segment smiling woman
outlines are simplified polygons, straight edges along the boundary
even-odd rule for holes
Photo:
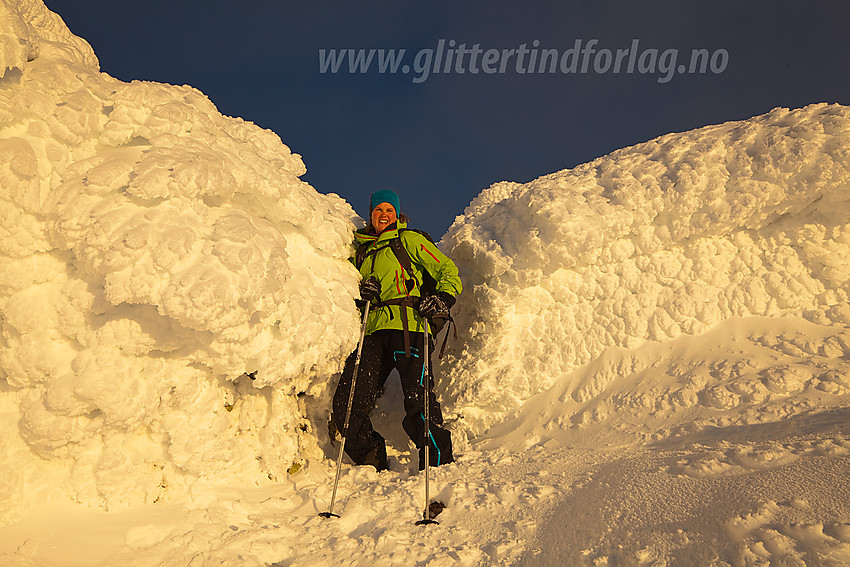
[[[396,212],[393,206],[388,203],[382,203],[373,209],[371,216],[371,221],[372,225],[379,234],[397,219]]]
[[[380,471],[389,468],[385,440],[372,426],[370,416],[380,392],[393,369],[398,370],[405,398],[403,427],[420,451],[419,467],[424,469],[427,445],[429,462],[437,466],[453,462],[451,435],[444,427],[440,406],[430,390],[433,386],[428,364],[433,346],[424,323],[427,318],[435,329],[437,319],[448,320],[449,310],[462,289],[457,267],[424,235],[407,227],[405,218],[398,219],[399,199],[393,190],[381,190],[372,194],[370,201],[370,225],[354,233],[357,248],[355,263],[363,279],[360,288],[362,306],[370,305],[373,310],[365,312],[362,361],[356,352],[349,357],[334,396],[332,425],[340,429],[346,441],[345,451],[356,464],[373,466]],[[432,288],[424,285],[428,276],[437,284]]]
[[[389,226],[397,221],[400,207],[398,196],[391,190],[382,190],[374,192],[370,200],[370,221],[377,234],[381,233]]]

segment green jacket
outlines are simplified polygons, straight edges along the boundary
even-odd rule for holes
[[[462,286],[456,265],[424,236],[413,230],[405,230],[401,232],[401,241],[410,256],[415,286],[408,291],[404,281],[411,279],[388,244],[389,240],[399,236],[399,229],[405,229],[407,224],[399,220],[394,227],[387,228],[381,235],[369,234],[366,228],[355,231],[354,240],[355,252],[363,243],[370,243],[365,252],[375,252],[366,256],[359,269],[364,279],[374,276],[381,282],[380,302],[408,297],[421,297],[420,287],[423,281],[423,270],[427,270],[437,282],[436,291],[442,291],[456,297],[461,291]],[[369,314],[366,329],[367,335],[382,329],[403,329],[399,305],[386,305],[375,308],[376,300]],[[408,328],[411,333],[423,331],[422,319],[416,310],[406,306],[407,311]]]

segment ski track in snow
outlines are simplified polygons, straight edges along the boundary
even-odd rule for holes
[[[391,471],[344,465],[334,519],[319,518],[331,499],[335,453],[325,429],[333,377],[357,339],[356,273],[346,259],[355,212],[336,195],[321,195],[301,180],[305,165],[275,134],[220,114],[204,95],[189,87],[118,81],[100,72],[94,52],[38,0],[0,0],[0,529],[0,565],[49,567],[186,565],[267,566],[387,565],[412,566],[712,565],[850,566],[850,224],[850,108],[819,104],[659,138],[525,184],[501,182],[481,192],[440,242],[460,266],[465,285],[456,314],[460,335],[438,368],[438,382],[459,458],[433,471],[431,496],[448,504],[434,526],[415,526],[425,504],[423,480],[401,427],[399,385],[391,378],[373,416],[388,440]]]

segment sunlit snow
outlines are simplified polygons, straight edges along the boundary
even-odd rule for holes
[[[796,316],[824,325],[850,326],[850,265],[850,226],[846,223],[850,201],[850,113],[842,106],[815,105],[794,112],[782,108],[760,117],[667,136],[615,152],[584,165],[548,175],[526,184],[499,183],[480,193],[443,237],[444,249],[463,267],[468,286],[457,317],[466,348],[448,360],[446,371],[453,377],[447,391],[473,433],[572,370],[598,360],[609,348],[633,349],[647,342],[665,342],[685,334],[697,335],[730,318]],[[603,391],[612,375],[598,375],[576,395],[581,403]]]
[[[42,489],[59,489],[78,501],[109,507],[156,501],[199,480],[249,480],[280,476],[298,459],[303,430],[298,395],[324,384],[356,342],[358,315],[352,301],[358,276],[347,260],[355,213],[336,195],[321,195],[297,177],[305,172],[304,164],[274,134],[244,121],[220,115],[206,97],[192,88],[143,82],[123,83],[101,73],[88,46],[71,35],[58,18],[38,2],[25,2],[23,8],[5,6],[4,29],[21,30],[28,50],[7,52],[0,104],[3,121],[0,170],[3,188],[0,290],[3,311],[0,373],[5,381],[3,444],[11,458],[2,459],[0,510],[7,521],[17,516]],[[7,36],[4,45],[16,45],[15,36]]]
[[[438,390],[458,448],[457,462],[432,470],[431,496],[448,504],[437,526],[416,526],[424,503],[422,475],[401,427],[400,387],[391,380],[373,416],[389,442],[390,472],[344,464],[335,519],[320,518],[330,499],[335,455],[324,426],[336,375],[358,336],[357,273],[348,262],[351,231],[359,220],[350,204],[300,181],[306,166],[274,133],[221,113],[195,88],[144,82],[123,83],[100,72],[93,51],[38,0],[0,0],[0,564],[28,566],[125,565],[447,565],[850,565],[850,108],[821,104],[665,136],[523,184],[503,182],[484,190],[455,221],[439,245],[457,262],[465,285],[454,314],[459,329],[438,369]]]

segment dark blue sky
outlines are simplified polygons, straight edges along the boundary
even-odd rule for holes
[[[395,187],[413,224],[439,237],[475,195],[495,181],[510,180],[524,182],[660,135],[757,115],[778,106],[799,107],[818,102],[850,104],[850,3],[845,0],[660,1],[528,2],[483,1],[377,2],[246,0],[235,2],[181,0],[132,2],[109,0],[45,0],[48,7],[60,14],[71,29],[93,46],[104,72],[125,81],[139,79],[191,85],[206,93],[224,115],[238,116],[276,132],[293,151],[302,155],[309,171],[304,178],[322,193],[339,193],[365,216],[369,193],[377,188]],[[471,53],[461,59],[463,72],[433,74],[417,85],[415,73],[348,73],[320,73],[319,49],[407,49],[406,65],[423,49],[437,50],[440,39],[482,50],[476,60],[478,73],[471,73]],[[538,43],[538,59],[544,49],[557,49],[562,57],[581,39],[583,47],[597,39],[586,73],[517,72],[517,57],[501,53]],[[669,75],[660,68],[671,60],[667,50],[677,50],[677,65],[688,65],[693,48],[727,58],[721,72]],[[657,49],[656,73],[627,72],[625,58],[617,74],[611,60],[606,73],[605,53],[629,48],[637,38],[640,54]],[[506,72],[483,73],[484,51],[497,50]],[[519,69],[529,69],[529,52]]]

